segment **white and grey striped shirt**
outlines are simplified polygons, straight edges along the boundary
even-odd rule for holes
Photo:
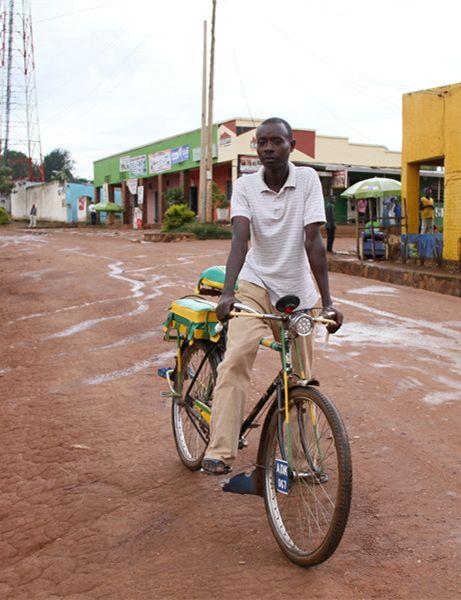
[[[325,222],[325,213],[323,195],[320,180],[315,170],[309,167],[297,167],[289,162],[289,175],[283,187],[276,193],[267,186],[263,179],[264,167],[254,174],[241,177],[235,184],[231,201],[231,217],[244,216],[250,220],[251,236],[251,246],[238,280],[245,280],[267,289],[273,305],[281,297],[288,294],[296,294],[301,300],[300,308],[312,308],[319,298],[312,276],[304,244],[305,240],[304,228],[308,223]]]

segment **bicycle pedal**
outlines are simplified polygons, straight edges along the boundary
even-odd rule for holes
[[[260,427],[260,423],[252,423],[249,425],[249,429],[254,429]]]
[[[243,437],[239,439],[238,448],[240,450],[247,447],[248,446],[248,442],[245,437],[244,439]]]
[[[179,394],[173,393],[169,391],[164,391],[160,392],[160,397],[167,397],[171,398],[180,397],[182,396]]]
[[[162,367],[157,369],[157,375],[165,379],[167,379],[167,373],[169,372],[173,372],[173,368],[169,367]]]

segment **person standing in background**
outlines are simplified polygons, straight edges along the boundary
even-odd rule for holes
[[[366,220],[367,204],[367,200],[365,199],[360,199],[357,201],[357,205],[358,217],[359,223],[364,223]]]
[[[36,223],[37,209],[34,203],[30,211],[29,218],[30,216],[29,228],[34,228],[36,227]]]
[[[93,225],[96,225],[96,208],[94,203],[93,200],[91,200],[88,208],[91,220],[91,224]]]
[[[325,210],[326,216],[326,222],[325,227],[327,235],[327,252],[333,252],[333,242],[334,244],[336,226],[335,221],[335,213],[334,209],[335,205],[335,200],[334,196],[329,196],[326,206]]]
[[[425,194],[420,200],[421,224],[421,234],[434,233],[434,200],[432,194],[432,189],[429,187],[425,189]]]

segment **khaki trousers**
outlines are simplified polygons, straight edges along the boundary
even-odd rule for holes
[[[211,420],[210,440],[206,453],[206,458],[217,459],[229,464],[236,458],[240,431],[244,416],[244,411],[252,368],[256,357],[260,339],[270,333],[267,324],[258,318],[242,317],[229,320],[227,346],[225,356],[218,368],[218,376],[213,398]],[[275,312],[266,289],[246,281],[240,281],[237,297],[240,302],[265,313]],[[313,351],[313,334],[303,339],[306,344],[300,344],[301,356],[306,377],[311,378]],[[280,333],[277,322],[271,323],[272,333],[276,340],[280,340]],[[296,352],[292,352],[294,373],[300,373]]]

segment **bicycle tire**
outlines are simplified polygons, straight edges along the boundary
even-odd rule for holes
[[[329,454],[322,455],[320,444],[323,434],[312,436],[315,441],[307,451],[310,457],[310,463],[304,448],[301,442],[302,451],[298,451],[298,455],[303,454],[307,466],[300,468],[298,480],[294,475],[290,483],[290,492],[285,496],[275,490],[275,455],[280,452],[278,410],[273,409],[262,443],[263,490],[266,512],[273,535],[284,554],[293,562],[303,567],[312,567],[325,561],[333,554],[340,542],[346,526],[350,509],[352,490],[352,469],[350,449],[346,431],[338,410],[330,400],[318,390],[312,387],[303,388],[298,387],[290,389],[290,415],[296,411],[298,428],[299,441],[308,442],[307,428],[303,423],[308,420],[300,412],[303,406],[316,407],[312,434],[320,421],[320,412],[332,435],[324,439],[333,439],[337,467],[328,468],[324,463]],[[301,529],[308,529],[309,534],[316,533],[315,526],[322,531],[317,517],[322,518],[327,511],[332,512],[326,533],[319,533],[320,542],[312,542],[312,547],[300,547],[299,540],[303,535],[297,535],[295,541],[288,522],[289,509],[282,511],[281,506],[289,505],[287,500],[296,488],[298,494],[306,492],[307,501],[303,498],[301,504],[292,494],[292,503],[297,512],[297,520]],[[320,475],[320,469],[311,470],[312,454],[316,452],[314,445],[318,447],[317,452],[324,474]],[[320,509],[314,502],[315,490],[319,490],[319,495],[327,506]],[[331,501],[330,490],[335,490],[334,510],[328,505]],[[284,413],[282,427],[286,427]],[[326,473],[328,479],[324,481]]]
[[[199,397],[211,408],[211,396],[216,382],[217,372],[217,358],[214,352],[208,353],[214,345],[210,342],[202,341],[194,341],[193,345],[188,345],[182,353],[182,376],[183,386],[181,398],[173,398],[172,409],[172,422],[173,434],[177,451],[182,463],[189,469],[194,471],[200,469],[209,438],[209,427],[203,419],[193,417],[184,406],[184,396],[190,384],[190,380],[193,375],[192,368],[197,369],[201,361],[205,358],[205,363],[202,368],[199,377],[190,390],[190,396],[200,396],[201,392],[199,385],[205,385],[200,378],[202,373],[209,378],[211,386],[209,390],[210,398]],[[175,389],[179,389],[178,382],[178,373],[174,380]]]

